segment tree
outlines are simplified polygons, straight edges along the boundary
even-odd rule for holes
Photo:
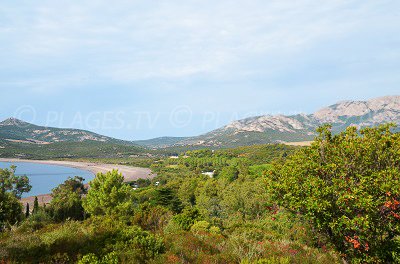
[[[19,201],[15,196],[10,193],[0,194],[0,233],[7,225],[12,225],[16,223],[22,219],[22,206]]]
[[[199,180],[200,179],[193,176],[194,177],[188,177],[188,179],[186,179],[181,183],[180,184],[177,194],[179,198],[182,202],[182,206],[187,207],[191,207],[195,205],[196,204],[196,200],[195,191],[198,185]]]
[[[25,176],[16,176],[15,173],[16,167],[12,165],[10,169],[0,169],[0,231],[3,229],[5,225],[10,224],[12,225],[21,220],[22,215],[22,206],[19,201],[19,200],[24,192],[29,192],[31,188],[29,184],[29,179]]]
[[[0,194],[8,193],[12,193],[17,199],[20,199],[22,194],[30,191],[31,189],[31,185],[29,185],[29,178],[26,176],[16,176],[15,174],[16,166],[11,166],[10,169],[0,169]]]
[[[182,209],[182,204],[178,197],[177,196],[175,191],[170,188],[160,188],[156,190],[156,194],[155,198],[157,204],[165,207],[170,209],[175,213],[180,213]]]
[[[208,220],[212,222],[212,219],[217,219],[221,218],[223,213],[221,204],[222,196],[222,192],[225,187],[225,183],[214,179],[209,179],[205,182],[201,184],[204,186],[199,186],[196,191],[196,206],[199,210],[202,215]]]
[[[28,218],[30,214],[30,212],[29,203],[26,204],[26,208],[25,217]]]
[[[239,170],[234,166],[227,166],[229,167],[224,167],[220,173],[218,177],[222,179],[226,179],[229,182],[236,181],[234,180],[238,179],[239,174]]]
[[[266,204],[270,202],[269,197],[266,191],[265,182],[263,178],[261,177],[254,179],[254,180],[249,177],[242,177],[235,181],[228,186],[223,192],[221,204],[222,210],[225,217],[229,220],[233,220],[237,216],[241,218],[241,220],[249,220],[260,219],[265,212]]]
[[[39,205],[38,198],[36,195],[34,201],[34,205],[32,213],[33,214],[39,213],[38,212],[40,208]]]
[[[86,197],[83,201],[83,206],[85,211],[93,215],[106,215],[123,216],[128,215],[132,212],[131,189],[128,185],[124,184],[124,177],[116,170],[114,170],[105,174],[99,173],[89,184],[90,188]]]
[[[174,216],[172,220],[173,221],[179,225],[182,229],[187,231],[190,230],[190,229],[196,221],[199,221],[203,219],[198,209],[192,208],[185,208],[182,213],[179,214]]]
[[[76,176],[73,178],[69,178],[62,184],[61,184],[52,191],[52,199],[49,210],[53,218],[57,221],[63,221],[69,218],[76,220],[84,220],[84,210],[82,204],[82,195],[86,194],[86,190],[83,183],[84,179],[81,177]]]
[[[385,125],[375,128],[367,128],[359,131],[354,127],[350,127],[343,133],[333,136],[330,130],[330,126],[325,126],[318,129],[319,135],[311,147],[302,149],[292,156],[283,164],[276,164],[271,172],[270,183],[271,191],[278,203],[295,212],[299,212],[309,217],[314,224],[316,229],[327,235],[340,252],[344,254],[349,259],[365,262],[382,262],[389,263],[394,262],[394,256],[400,249],[398,238],[400,230],[400,134],[391,133],[392,125]]]

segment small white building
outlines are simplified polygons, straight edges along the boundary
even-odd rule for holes
[[[209,176],[211,178],[213,178],[215,173],[215,171],[211,171],[213,172],[202,172],[202,175]]]

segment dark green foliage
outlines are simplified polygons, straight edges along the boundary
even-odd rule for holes
[[[13,225],[21,220],[23,215],[22,210],[22,206],[19,201],[19,199],[24,192],[29,192],[31,188],[28,178],[25,176],[16,176],[15,173],[16,167],[12,165],[10,169],[0,169],[0,232],[7,226]]]
[[[69,178],[62,184],[61,184],[52,191],[52,200],[50,204],[50,208],[48,210],[55,221],[63,221],[67,219],[79,220],[83,220],[85,215],[84,210],[82,204],[82,195],[86,194],[86,190],[83,184],[84,180],[82,177],[75,176],[74,178]]]
[[[78,264],[118,264],[120,260],[119,261],[118,255],[114,252],[112,252],[106,255],[101,258],[97,257],[95,254],[91,253],[84,256],[83,256],[81,260],[79,260]]]
[[[234,166],[227,166],[229,167],[224,167],[218,175],[219,178],[224,179],[230,182],[234,181],[234,180],[238,179],[239,174],[239,170]]]
[[[138,179],[138,180],[131,182],[129,182],[130,186],[134,187],[135,188],[145,188],[151,185],[151,180],[149,179]]]
[[[241,168],[251,165],[259,165],[269,163],[276,158],[280,158],[285,155],[293,153],[298,147],[289,146],[278,144],[267,144],[269,145],[264,145],[248,147],[242,147],[233,149],[215,150],[217,151],[205,150],[186,151],[184,155],[180,155],[179,159],[168,159],[164,161],[165,165],[173,166],[175,165],[184,166],[197,173],[215,171],[216,174],[220,173],[225,168],[230,166],[235,167],[240,171]]]
[[[86,159],[95,158],[118,158],[122,156],[126,159],[133,155],[144,155],[151,152],[136,146],[123,145],[114,143],[109,143],[93,141],[87,141],[83,142],[59,142],[48,144],[31,144],[27,143],[5,142],[6,148],[0,148],[0,157],[7,158],[23,157],[26,159],[75,159],[88,158]]]
[[[26,205],[26,208],[25,217],[28,218],[30,214],[30,207],[29,209],[30,206],[28,202]]]
[[[164,252],[165,248],[164,243],[162,239],[146,231],[141,230],[140,228],[135,226],[131,226],[124,229],[119,233],[116,239],[118,242],[114,247],[114,251],[118,253],[122,262],[127,263],[134,260],[138,263],[146,263],[147,261]]]
[[[33,213],[19,226],[19,230],[25,232],[33,232],[39,230],[48,225],[54,222],[53,221],[53,220],[46,210],[44,208],[40,208],[37,212],[33,214]]]
[[[22,212],[22,206],[18,199],[12,194],[10,193],[3,193],[5,194],[0,194],[0,232],[4,230],[5,228],[10,226],[13,225],[21,220],[23,215]]]
[[[176,222],[182,229],[187,231],[188,230],[192,227],[195,222],[203,219],[198,209],[185,209],[182,213],[177,215],[173,217],[172,221]]]
[[[54,225],[49,225],[44,229],[40,229],[27,235],[22,230],[18,230],[6,241],[0,239],[0,261],[5,259],[11,262],[24,263],[60,263],[51,261],[58,260],[68,260],[67,263],[74,263],[86,255],[83,259],[99,259],[118,260],[118,263],[146,263],[159,254],[163,253],[165,247],[162,239],[154,235],[135,226],[129,226],[111,218],[105,217],[101,219],[94,219],[84,222],[68,221],[62,224]],[[91,258],[87,257],[89,254],[94,257]],[[7,248],[7,252],[1,250]],[[81,262],[84,263],[94,263],[92,262]]]
[[[326,235],[335,246],[348,259],[355,262],[376,262],[388,263],[398,261],[400,225],[400,134],[395,134],[390,131],[391,125],[369,128],[358,131],[353,127],[338,135],[333,136],[328,125],[319,129],[319,136],[310,148],[303,149],[287,159],[285,163],[276,165],[271,173],[270,185],[276,201],[280,204],[293,211],[302,213],[312,220],[317,230]]]
[[[139,208],[135,212],[133,219],[133,223],[139,226],[143,229],[157,233],[162,232],[165,227],[168,223],[172,217],[173,213],[165,207],[159,206],[153,206],[149,203],[145,202],[146,203],[141,204]]]
[[[175,191],[170,188],[160,188],[156,190],[156,196],[155,198],[156,204],[166,207],[170,209],[174,212],[177,213],[181,212],[182,208],[182,204],[175,192]]]
[[[280,157],[289,155],[295,152],[299,147],[290,146],[281,144],[268,144],[264,145],[260,145],[240,147],[231,149],[217,150],[214,152],[216,156],[237,157],[241,158],[245,158],[251,161],[252,165],[269,163],[275,159]]]
[[[29,183],[29,180],[27,176],[16,176],[15,174],[16,166],[11,166],[11,168],[9,169],[0,169],[0,194],[10,193],[15,197],[19,199],[20,199],[22,194],[30,191],[31,187]]]
[[[138,145],[153,148],[162,148],[166,147],[171,146],[187,138],[183,137],[158,137],[160,138],[156,138],[147,140],[143,140],[135,141],[134,143]]]
[[[105,215],[112,216],[118,216],[122,217],[127,216],[133,211],[131,198],[132,194],[130,186],[124,183],[124,177],[117,170],[113,170],[104,174],[99,172],[94,179],[89,184],[90,188],[86,197],[83,201],[83,206],[86,212],[92,215],[99,216]]]
[[[39,205],[38,198],[39,197],[35,196],[34,203],[34,208],[33,206],[32,214],[34,214],[38,213],[40,209]]]

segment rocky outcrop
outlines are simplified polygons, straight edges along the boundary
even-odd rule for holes
[[[364,127],[377,125],[390,122],[400,124],[400,96],[387,96],[366,101],[344,101],[324,108],[312,114],[302,114],[289,116],[281,115],[269,115],[253,117],[235,121],[221,128],[200,136],[187,139],[175,144],[178,145],[192,145],[215,146],[217,147],[229,145],[231,142],[235,145],[241,145],[283,142],[290,142],[307,140],[311,140],[316,136],[315,129],[323,124],[328,123],[332,124],[334,132],[339,132],[350,126]]]

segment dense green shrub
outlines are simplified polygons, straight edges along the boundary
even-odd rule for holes
[[[21,224],[18,228],[19,231],[24,232],[33,232],[39,230],[49,224],[53,223],[53,220],[49,214],[43,208],[39,208],[36,212],[32,214],[26,219]]]
[[[182,229],[187,231],[190,230],[190,229],[196,221],[202,220],[202,217],[199,211],[196,209],[188,208],[190,209],[185,209],[182,213],[177,215],[173,217],[172,221],[173,221],[179,225]]]
[[[201,220],[203,221],[198,221],[194,223],[190,229],[191,232],[196,234],[197,233],[208,232],[208,231],[210,227],[210,223],[206,222],[208,221]]]
[[[127,227],[120,231],[116,239],[117,243],[113,247],[114,252],[118,255],[120,260],[124,263],[145,263],[160,254],[164,252],[165,248],[164,244],[163,239],[139,228],[140,227],[133,226]]]
[[[333,136],[328,125],[319,129],[319,136],[310,148],[304,148],[288,159],[285,163],[276,165],[270,176],[270,186],[275,198],[280,204],[293,211],[301,213],[313,221],[315,228],[327,236],[344,257],[353,261],[372,262],[393,262],[394,254],[400,250],[398,239],[400,231],[400,134],[395,134],[390,131],[391,126],[387,125],[376,128],[368,128],[358,131],[352,126],[339,135]]]
[[[128,185],[124,184],[124,177],[116,170],[104,174],[102,173],[97,174],[94,180],[89,183],[90,187],[87,195],[83,202],[83,206],[86,212],[92,215],[118,215],[124,217],[131,214],[133,210],[132,205],[131,196],[132,188]]]
[[[54,263],[62,263],[62,260],[70,260],[66,263],[74,262],[84,256],[83,261],[87,261],[96,257],[99,263],[117,263],[115,262],[104,262],[105,260],[109,261],[117,259],[126,263],[144,263],[164,252],[165,247],[162,239],[136,226],[129,226],[114,218],[103,217],[99,218],[93,218],[84,222],[72,221],[67,221],[62,224],[49,224],[33,233],[28,230],[19,230],[15,231],[5,240],[0,240],[0,260],[6,260],[11,262],[24,263],[48,263],[54,260],[59,260]]]
[[[76,177],[72,178],[68,178],[63,184],[61,184],[52,191],[52,199],[50,205],[49,211],[53,218],[57,221],[63,221],[67,219],[80,220],[84,220],[84,210],[82,204],[82,195],[86,194],[86,190],[83,184],[84,179],[80,177]]]
[[[0,169],[0,232],[7,226],[13,225],[21,220],[23,215],[22,212],[22,206],[18,200],[19,200],[24,192],[29,192],[31,188],[29,184],[29,179],[25,176],[16,176],[15,173],[16,167],[12,165],[10,169]]]
[[[232,166],[227,166],[229,167],[224,167],[219,174],[218,177],[222,179],[226,179],[229,182],[231,182],[237,179],[239,175],[239,171],[236,167]]]
[[[160,188],[156,190],[156,194],[155,199],[156,204],[163,206],[170,209],[171,210],[175,213],[180,213],[182,209],[182,204],[178,197],[177,196],[176,192],[170,188]]]
[[[91,253],[86,255],[82,257],[82,259],[78,261],[78,264],[116,264],[120,263],[117,254],[114,252],[112,252],[99,259],[95,254]]]
[[[5,193],[1,194],[0,192],[0,232],[4,230],[5,228],[15,224],[16,223],[22,220],[23,215],[22,212],[22,206],[18,199],[12,194],[10,193]]]
[[[168,223],[172,217],[172,212],[165,208],[161,206],[153,206],[148,203],[145,203],[139,207],[135,212],[133,219],[133,223],[139,226],[145,230],[151,231],[157,233],[162,231]]]

